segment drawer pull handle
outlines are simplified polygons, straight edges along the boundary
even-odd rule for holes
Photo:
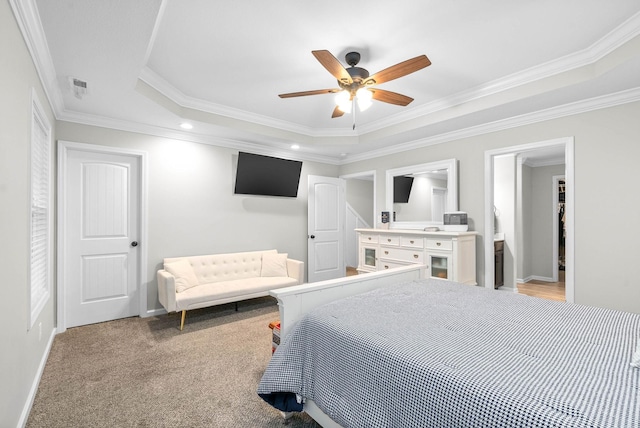
[[[436,244],[437,246],[441,246],[441,242],[437,242]]]
[[[391,242],[391,240],[392,239],[388,238],[388,242]]]
[[[385,251],[385,255],[388,255],[390,253],[387,251]]]
[[[389,266],[387,265],[383,266],[386,268],[384,269],[389,269]]]
[[[418,254],[414,254],[414,258],[418,259],[417,258],[420,256]]]
[[[366,239],[370,240],[373,238],[369,237]]]
[[[411,242],[409,243],[414,244],[414,241],[412,240],[409,241]]]

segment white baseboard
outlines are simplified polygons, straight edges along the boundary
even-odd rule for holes
[[[141,316],[141,318],[144,318],[154,316],[158,316],[167,314],[167,311],[163,308],[158,308],[160,309],[155,309],[147,310],[145,314],[144,312]]]
[[[518,279],[516,280],[520,283],[526,283],[534,280],[546,282],[554,282],[552,277],[545,277],[536,275],[532,275],[520,280],[522,279]]]
[[[25,427],[32,407],[34,402],[35,398],[44,369],[55,337],[58,331],[54,328],[51,333],[44,353],[39,365],[38,370],[31,387],[18,423],[18,427]]]

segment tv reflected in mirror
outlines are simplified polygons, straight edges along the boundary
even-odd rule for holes
[[[408,203],[413,183],[414,177],[410,176],[394,176],[394,191],[393,193],[394,203]]]

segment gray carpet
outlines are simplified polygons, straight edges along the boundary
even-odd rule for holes
[[[274,299],[268,297],[239,303],[239,311],[235,312],[233,304],[188,312],[184,331],[179,332],[179,315],[166,315],[142,319],[136,317],[69,329],[55,338],[27,424],[27,428],[50,427],[283,427],[283,416],[256,395],[257,386],[271,356],[271,331],[267,325],[278,317],[277,306]],[[305,414],[296,414],[286,427],[320,427]]]

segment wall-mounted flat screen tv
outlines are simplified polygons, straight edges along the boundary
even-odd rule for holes
[[[297,197],[299,183],[302,165],[301,161],[289,160],[243,152],[239,152],[238,159],[234,194],[241,194],[291,197]]]
[[[394,176],[394,203],[408,203],[413,182],[414,177],[406,176]]]

